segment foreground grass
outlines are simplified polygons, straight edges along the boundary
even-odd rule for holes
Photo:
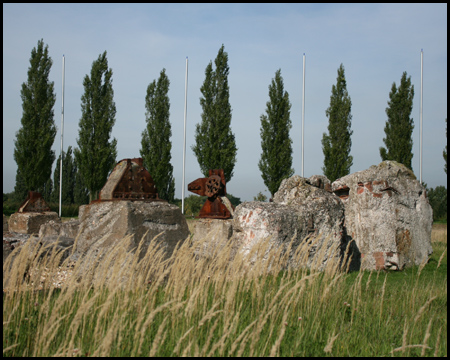
[[[52,288],[47,280],[43,285],[46,290],[37,291],[40,273],[33,274],[22,281],[24,272],[33,265],[28,259],[30,252],[22,251],[11,270],[4,266],[4,274],[12,280],[14,291],[10,289],[3,294],[3,356],[334,356],[447,356],[447,236],[446,227],[434,227],[432,238],[434,252],[428,263],[400,272],[368,272],[340,273],[332,267],[321,273],[299,269],[283,271],[282,256],[273,252],[271,271],[265,268],[269,262],[258,259],[253,267],[245,267],[239,256],[227,267],[230,248],[225,248],[213,260],[201,259],[194,261],[188,240],[167,260],[156,247],[150,247],[147,256],[141,261],[124,253],[120,248],[111,250],[111,257],[98,264],[95,273],[77,282],[74,275],[62,290]],[[40,265],[56,269],[59,260],[55,257]],[[122,281],[122,268],[133,274],[132,280]]]

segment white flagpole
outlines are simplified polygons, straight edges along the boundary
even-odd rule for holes
[[[62,175],[63,153],[63,138],[64,116],[64,86],[65,64],[65,58],[63,54],[62,79],[62,107],[61,116],[62,114],[61,121],[61,149],[60,170],[60,181],[59,188],[60,186],[59,197],[59,217],[61,218],[62,196]]]
[[[305,52],[303,55],[303,87],[302,106],[302,175],[300,176],[304,177],[304,127],[305,107]]]
[[[420,182],[422,185],[422,164],[423,134],[423,49],[421,49],[421,90],[420,111]]]
[[[185,97],[184,118],[184,132],[183,153],[183,169],[182,190],[182,214],[184,214],[184,210],[185,188],[185,163],[186,141],[186,128],[187,106],[187,95],[188,73],[188,57],[186,57],[186,64],[185,85]]]

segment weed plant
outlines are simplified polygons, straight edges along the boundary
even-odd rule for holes
[[[142,260],[136,254],[124,252],[130,239],[126,238],[103,257],[90,255],[78,260],[72,271],[72,275],[61,289],[53,287],[51,273],[60,270],[61,253],[51,252],[51,256],[41,256],[44,250],[27,242],[11,264],[11,256],[3,265],[3,356],[312,356],[447,356],[447,226],[433,229],[433,254],[427,263],[398,272],[371,271],[347,272],[341,270],[330,260],[325,270],[320,272],[303,268],[286,268],[287,254],[264,248],[256,249],[252,255],[256,259],[251,265],[228,244],[210,257],[194,257],[190,239],[179,245],[168,259],[153,241]],[[300,261],[307,248],[302,248],[294,260]],[[69,265],[66,259],[61,267]]]

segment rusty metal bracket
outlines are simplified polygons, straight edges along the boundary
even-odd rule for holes
[[[159,198],[155,184],[151,175],[143,166],[143,158],[134,158],[132,159],[124,159],[118,162],[108,178],[106,183],[100,192],[98,201],[124,200],[139,201],[166,201]]]
[[[223,169],[215,169],[213,170],[209,169],[209,178],[200,178],[188,184],[188,190],[201,196],[207,196],[208,198],[200,211],[199,218],[227,219],[232,217],[231,213],[219,197],[226,196],[226,184]]]
[[[45,201],[42,196],[39,192],[29,191],[26,199],[20,206],[18,211],[19,213],[28,212],[44,212],[51,211],[50,207],[48,205]]]

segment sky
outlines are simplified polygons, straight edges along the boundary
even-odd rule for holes
[[[442,153],[446,144],[447,92],[447,4],[3,4],[3,193],[14,191],[17,166],[13,156],[16,133],[21,128],[22,104],[20,96],[21,84],[26,82],[31,52],[41,38],[47,46],[53,62],[50,74],[55,90],[54,120],[58,130],[53,147],[57,159],[61,150],[62,61],[65,56],[64,120],[63,149],[78,147],[77,141],[81,111],[81,97],[84,93],[83,78],[90,73],[93,62],[106,50],[109,68],[113,71],[114,99],[117,111],[112,137],[117,139],[117,160],[140,157],[141,135],[145,127],[145,96],[148,85],[158,78],[163,67],[170,81],[169,90],[173,172],[176,187],[175,198],[182,198],[183,144],[186,56],[188,60],[185,191],[188,197],[187,184],[203,176],[191,147],[195,144],[195,125],[201,122],[200,90],[208,63],[215,59],[222,44],[228,54],[230,101],[232,112],[231,128],[238,148],[233,178],[227,183],[227,192],[244,201],[251,201],[260,192],[270,197],[258,167],[261,155],[260,116],[265,114],[269,86],[279,68],[292,105],[291,112],[294,174],[302,175],[302,125],[303,53],[305,60],[304,176],[321,175],[324,159],[321,142],[328,125],[326,110],[329,106],[332,86],[336,84],[337,70],[342,62],[352,105],[352,148],[353,164],[349,172],[361,171],[381,162],[379,150],[383,143],[387,104],[392,83],[399,85],[403,72],[410,76],[415,92],[411,117],[414,121],[412,169],[419,180],[420,153],[421,49],[423,49],[423,142],[422,179],[429,187],[446,186],[447,180]]]

